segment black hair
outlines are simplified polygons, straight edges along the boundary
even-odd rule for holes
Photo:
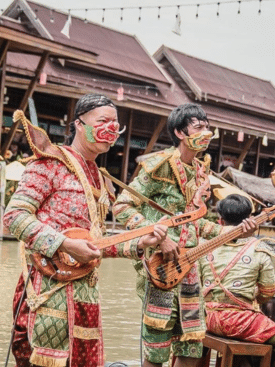
[[[224,221],[229,225],[237,225],[241,223],[245,219],[249,217],[252,211],[252,205],[248,198],[244,196],[236,194],[232,194],[221,200],[218,202],[216,207],[217,211],[221,216]]]
[[[173,143],[176,148],[180,143],[180,139],[175,135],[174,130],[181,131],[188,135],[187,127],[190,122],[192,118],[196,118],[202,121],[208,121],[206,114],[200,105],[191,103],[186,103],[188,104],[180,105],[174,109],[168,117],[167,126],[168,131]]]
[[[76,120],[82,115],[98,107],[106,106],[110,106],[114,108],[116,108],[116,107],[113,102],[109,98],[104,95],[100,94],[86,94],[80,98],[76,104],[75,109],[74,116],[74,120],[70,122],[69,126],[70,128],[70,133],[69,135],[65,137],[65,144],[67,145],[71,145],[74,139],[76,133],[75,124],[75,120]]]

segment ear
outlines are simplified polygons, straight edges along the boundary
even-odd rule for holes
[[[183,140],[186,136],[186,135],[183,131],[179,131],[176,129],[174,129],[174,133],[177,137],[179,140]]]
[[[76,119],[74,123],[75,123],[75,126],[76,130],[80,130],[82,125],[80,121],[78,120],[80,119]]]

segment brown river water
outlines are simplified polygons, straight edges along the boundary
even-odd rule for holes
[[[140,333],[141,311],[141,302],[135,292],[135,282],[136,274],[130,260],[126,259],[104,259],[101,264],[99,271],[99,279],[102,299],[101,303],[102,309],[103,330],[104,340],[105,357],[106,363],[121,361],[125,363],[130,367],[140,367]],[[4,366],[10,341],[12,325],[12,303],[13,295],[21,270],[19,243],[15,241],[0,241],[0,350],[0,367]],[[11,352],[9,360],[8,367],[15,367],[14,359]],[[214,366],[213,359],[211,365]]]
[[[141,310],[141,302],[135,292],[135,271],[131,264],[131,260],[125,259],[104,259],[99,270],[99,275],[102,300],[101,302],[102,308],[103,331],[106,362],[122,361],[130,366],[136,367],[140,366],[140,332]],[[19,246],[18,242],[12,241],[0,241],[0,269],[1,273],[0,278],[0,367],[4,366],[11,334],[12,322],[12,303],[13,295],[21,269]],[[14,360],[12,354],[10,356],[8,367],[14,367]]]

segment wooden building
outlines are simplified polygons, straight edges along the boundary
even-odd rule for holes
[[[190,101],[197,102],[202,105],[208,116],[211,126],[219,130],[219,139],[212,140],[209,151],[212,157],[214,171],[219,171],[225,167],[230,166],[237,168],[242,167],[244,171],[267,178],[274,167],[275,159],[275,89],[271,82],[250,76],[185,54],[163,46],[153,55],[156,59],[165,69],[180,90],[184,92]]]
[[[99,165],[106,166],[111,174],[126,182],[137,172],[135,158],[139,155],[162,149],[171,144],[165,126],[168,115],[175,106],[188,102],[199,102],[207,113],[213,130],[218,127],[220,136],[219,140],[212,140],[209,150],[213,158],[213,169],[217,170],[228,164],[238,166],[243,162],[244,170],[263,176],[268,176],[274,164],[275,130],[275,90],[271,83],[239,73],[205,61],[194,58],[162,46],[152,58],[136,37],[72,16],[68,34],[61,33],[69,15],[31,1],[15,0],[4,12],[0,19],[0,63],[1,69],[0,108],[2,139],[2,154],[14,141],[24,146],[25,142],[20,131],[20,126],[13,125],[11,117],[14,110],[18,108],[25,110],[28,116],[28,97],[33,97],[40,125],[47,131],[54,143],[61,143],[68,132],[68,124],[73,118],[74,107],[78,98],[87,93],[96,92],[102,93],[111,98],[118,107],[120,126],[126,125],[127,130],[108,154],[100,157]],[[244,132],[244,142],[238,142],[236,136],[240,132]],[[268,146],[262,146],[262,140],[266,133]]]

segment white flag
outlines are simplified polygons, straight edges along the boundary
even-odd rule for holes
[[[178,9],[176,16],[176,20],[175,25],[173,30],[172,28],[172,32],[173,32],[178,35],[181,36],[181,21],[180,10]]]
[[[67,20],[62,30],[61,29],[61,33],[65,35],[66,37],[70,38],[69,32],[72,20],[71,19],[71,14],[69,13]]]

